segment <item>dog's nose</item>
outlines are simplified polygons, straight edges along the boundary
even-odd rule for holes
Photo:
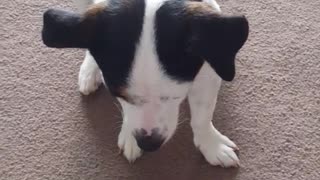
[[[152,129],[151,134],[152,135],[148,135],[147,131],[144,129],[140,129],[135,132],[135,136],[138,145],[142,150],[150,152],[155,151],[160,148],[160,147],[163,143],[165,139],[161,134],[160,134],[158,129]]]

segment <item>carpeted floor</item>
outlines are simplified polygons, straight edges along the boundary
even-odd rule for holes
[[[208,165],[193,145],[191,131],[187,121],[181,125],[172,140],[158,152],[146,154],[134,164],[129,164],[119,153],[116,145],[120,124],[120,113],[115,105],[114,100],[104,88],[89,97],[82,97],[78,91],[77,84],[78,71],[84,55],[83,50],[58,50],[46,48],[41,42],[40,33],[42,22],[42,13],[49,7],[74,8],[70,0],[1,0],[0,6],[0,180],[113,180],[118,179],[141,180],[145,179],[158,180],[213,180],[320,180],[320,20],[320,0],[218,0],[222,8],[226,13],[245,13],[251,23],[251,33],[247,43],[239,55],[237,63],[238,73],[234,81],[223,85],[213,121],[217,128],[230,137],[240,148],[241,167],[237,169],[225,169]],[[187,112],[182,120],[188,119]]]

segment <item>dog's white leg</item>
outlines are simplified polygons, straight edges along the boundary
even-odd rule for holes
[[[221,12],[221,11],[219,4],[215,1],[217,0],[203,0],[203,2],[205,2],[209,4],[214,7],[217,11]]]
[[[191,126],[193,131],[194,137],[194,142],[209,163],[213,165],[220,165],[224,167],[237,166],[239,165],[239,160],[237,156],[234,151],[237,147],[232,141],[222,134],[213,126],[212,121],[213,114],[216,102],[219,89],[220,88],[221,80],[211,68],[206,62],[196,77],[193,85],[188,95],[191,113]]]
[[[120,133],[118,137],[118,146],[127,160],[131,163],[133,163],[136,159],[142,155],[142,151],[138,146],[137,142],[132,133],[132,131],[129,127],[129,126],[125,117],[124,116],[122,127]]]
[[[85,58],[80,68],[79,76],[78,81],[79,89],[82,94],[87,95],[94,91],[98,88],[102,81],[102,76],[99,68],[94,59],[88,50],[86,52]],[[82,13],[87,9],[89,5],[93,3],[93,0],[73,0],[73,1],[76,6],[78,10],[78,12]]]
[[[80,92],[85,95],[87,95],[96,90],[102,82],[103,81],[101,72],[98,66],[93,57],[87,49],[86,53],[85,58],[80,68],[79,77],[78,83]]]

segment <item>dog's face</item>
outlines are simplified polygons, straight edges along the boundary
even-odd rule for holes
[[[95,4],[83,14],[79,14],[58,10],[48,10],[44,16],[43,41],[48,47],[65,48],[87,48],[93,56],[102,72],[105,82],[113,95],[118,99],[122,107],[124,122],[129,127],[128,131],[136,136],[156,134],[163,141],[168,140],[172,135],[177,125],[179,106],[186,96],[194,78],[206,60],[220,77],[225,80],[230,81],[234,78],[235,72],[234,62],[236,54],[248,37],[248,22],[244,16],[222,16],[210,6],[204,3],[179,0],[175,1],[169,1],[159,0],[155,1],[133,0],[111,0],[106,3]]]

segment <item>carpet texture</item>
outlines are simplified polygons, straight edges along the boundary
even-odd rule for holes
[[[161,180],[171,179],[180,180],[313,180],[320,180],[320,13],[320,0],[218,0],[224,12],[245,14],[249,20],[251,28],[249,40],[239,54],[237,62],[237,74],[234,81],[223,85],[219,98],[213,121],[216,127],[236,143],[240,149],[241,168],[227,169],[210,166],[193,145],[188,113],[184,113],[183,121],[172,140],[159,151],[146,154],[133,164],[129,164],[123,157],[118,155],[117,136],[120,129],[121,119],[115,101],[103,87],[93,95],[84,98],[78,91],[77,84],[78,71],[84,56],[83,50],[68,49],[60,50],[46,48],[42,43],[40,37],[42,22],[42,14],[48,7],[75,8],[70,0],[1,0],[0,5],[0,180],[112,180],[119,179],[140,180],[144,179]],[[188,112],[185,104],[183,112]]]

